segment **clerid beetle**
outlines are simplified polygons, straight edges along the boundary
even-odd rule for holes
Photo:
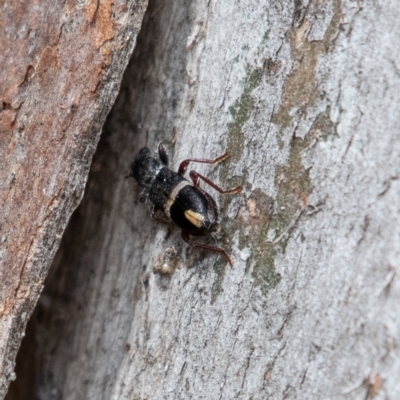
[[[222,194],[233,194],[238,193],[242,190],[241,186],[228,190],[224,190],[207,178],[192,170],[189,174],[192,182],[183,177],[190,162],[209,164],[217,164],[229,157],[228,152],[214,160],[192,158],[182,161],[177,173],[168,168],[168,156],[162,142],[158,149],[159,160],[153,157],[150,150],[146,147],[141,149],[132,162],[130,169],[130,174],[143,190],[141,199],[142,203],[149,199],[153,204],[152,217],[156,220],[167,224],[171,226],[171,222],[178,226],[182,231],[182,239],[191,246],[223,254],[229,264],[233,266],[232,260],[224,249],[213,245],[197,243],[190,240],[190,235],[197,236],[210,236],[215,242],[220,229],[217,205],[211,195],[199,187],[199,180],[203,181]],[[159,217],[155,214],[161,210],[165,216]]]

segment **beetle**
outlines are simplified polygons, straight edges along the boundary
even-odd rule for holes
[[[198,243],[191,240],[189,236],[210,236],[215,242],[221,229],[219,221],[218,209],[215,201],[209,193],[200,188],[200,179],[222,194],[235,194],[241,192],[242,186],[238,185],[235,189],[224,190],[207,178],[193,170],[189,174],[191,182],[183,177],[190,162],[209,164],[217,164],[230,157],[228,152],[213,160],[205,159],[190,158],[181,162],[177,173],[168,168],[168,155],[162,143],[158,146],[158,159],[152,156],[151,151],[146,147],[142,148],[135,157],[130,167],[130,174],[142,189],[141,201],[145,202],[148,198],[153,204],[151,217],[172,227],[172,222],[181,229],[182,238],[188,245],[222,254],[230,265],[234,266],[232,260],[224,249],[213,245]],[[161,210],[165,215],[161,218],[155,214]]]

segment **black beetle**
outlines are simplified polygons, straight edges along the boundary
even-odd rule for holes
[[[141,149],[135,157],[131,165],[130,174],[143,190],[141,198],[142,203],[148,199],[153,203],[152,217],[156,220],[171,225],[171,221],[182,230],[182,239],[188,244],[192,246],[223,254],[229,264],[233,267],[233,261],[223,248],[191,241],[189,235],[200,236],[210,236],[215,242],[220,229],[217,206],[211,195],[199,187],[199,180],[202,180],[222,194],[233,194],[238,193],[242,190],[241,186],[228,190],[223,190],[207,178],[192,170],[189,174],[192,182],[183,177],[190,162],[195,162],[209,164],[217,164],[230,156],[228,152],[214,160],[193,158],[182,161],[177,173],[168,168],[168,156],[162,142],[158,149],[159,160],[152,156],[151,151],[146,147]],[[156,213],[161,209],[166,217],[157,217]]]

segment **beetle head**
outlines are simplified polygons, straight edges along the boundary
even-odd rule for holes
[[[146,147],[141,149],[134,159],[131,165],[130,170],[130,175],[138,182],[139,186],[145,188],[149,186],[153,181],[161,168],[160,164],[155,158],[151,156],[151,151]]]

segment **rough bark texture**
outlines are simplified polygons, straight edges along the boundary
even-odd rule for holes
[[[4,396],[10,380],[15,378],[14,369],[15,357],[26,327],[26,323],[36,304],[51,262],[69,218],[81,199],[93,154],[106,116],[110,109],[118,92],[122,76],[131,54],[147,3],[143,0],[43,1],[20,0],[0,2],[0,194],[0,399]]]
[[[92,167],[85,198],[71,220],[31,325],[21,367],[34,364],[34,393],[41,399],[331,399],[400,398],[400,295],[398,274],[400,255],[400,125],[400,61],[400,9],[396,1],[197,1],[179,0],[172,2],[153,0],[150,5],[118,99],[106,125]],[[228,150],[232,157],[219,167],[192,166],[227,188],[243,181],[245,191],[236,197],[217,197],[222,210],[225,242],[236,264],[232,270],[220,256],[186,248],[177,232],[165,240],[166,229],[150,219],[147,206],[139,203],[140,192],[131,180],[124,179],[133,155],[145,144],[155,149],[158,140],[177,139],[173,148],[173,166],[188,156],[215,157]]]

